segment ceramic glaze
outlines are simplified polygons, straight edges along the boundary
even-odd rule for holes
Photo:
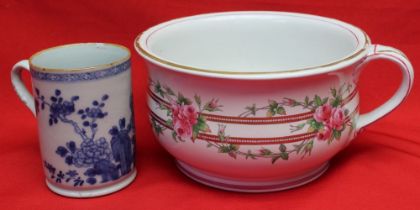
[[[163,59],[193,67],[238,72],[268,71],[284,71],[329,63],[348,57],[363,47],[366,41],[363,33],[348,33],[352,26],[348,25],[337,25],[336,23],[316,20],[312,17],[284,15],[279,19],[277,14],[253,14],[209,16],[202,16],[198,19],[187,21],[174,21],[155,29],[153,35],[148,36],[145,40],[144,47],[148,48],[153,54]],[[319,54],[321,48],[328,49]],[[309,32],[311,36],[307,36]]]
[[[117,45],[96,43],[87,43],[62,46],[45,50],[32,56],[29,61],[22,61],[13,67],[12,76],[12,82],[21,98],[35,114],[37,119],[42,158],[48,187],[55,192],[62,195],[73,197],[91,197],[107,194],[123,188],[133,180],[136,174],[134,163],[135,139],[133,112],[131,90],[131,75],[130,52],[125,48]],[[29,70],[32,76],[32,82],[34,98],[27,92],[20,79],[20,70]]]
[[[273,12],[229,12],[195,16],[173,20],[150,28],[137,38],[135,46],[140,55],[146,59],[150,78],[148,94],[148,102],[150,109],[150,121],[158,140],[168,152],[176,158],[181,171],[194,180],[221,189],[246,192],[263,192],[280,190],[302,185],[316,179],[327,169],[329,160],[352,141],[361,128],[383,116],[396,107],[408,94],[413,82],[413,71],[410,63],[402,53],[392,48],[379,45],[372,45],[367,35],[355,26],[337,20],[304,14]],[[388,59],[400,65],[403,78],[400,88],[390,100],[377,109],[367,114],[359,115],[358,78],[362,68],[368,61],[379,58]]]

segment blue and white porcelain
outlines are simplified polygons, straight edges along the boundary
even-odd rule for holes
[[[83,43],[60,46],[48,49],[37,53],[28,60],[21,61],[12,68],[12,83],[21,99],[37,117],[40,145],[47,186],[53,191],[61,195],[72,197],[93,197],[111,193],[123,188],[132,182],[136,176],[135,161],[135,137],[134,120],[132,100],[130,51],[121,45],[97,43]],[[21,80],[21,70],[29,70],[32,76],[33,96],[27,90]]]

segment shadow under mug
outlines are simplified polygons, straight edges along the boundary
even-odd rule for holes
[[[11,74],[12,83],[21,100],[25,103],[37,118],[40,144],[41,151],[47,186],[53,191],[61,195],[72,197],[93,197],[111,193],[123,188],[132,182],[136,176],[135,161],[135,139],[134,120],[132,100],[130,50],[120,45],[100,43],[81,43],[60,46],[47,49],[34,54],[30,59],[18,62],[13,68]],[[34,96],[27,90],[21,79],[22,70],[30,71],[31,75]]]

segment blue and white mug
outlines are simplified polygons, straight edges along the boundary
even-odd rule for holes
[[[136,176],[135,161],[135,140],[134,119],[132,101],[130,51],[121,45],[98,43],[82,43],[59,46],[40,51],[28,59],[19,62],[12,68],[11,77],[14,88],[21,99],[37,117],[40,145],[47,186],[53,191],[61,195],[72,197],[93,197],[111,193],[123,188],[132,182]],[[33,97],[26,88],[21,79],[22,70],[29,70],[32,77]]]

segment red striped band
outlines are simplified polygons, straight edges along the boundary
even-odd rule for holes
[[[220,140],[218,136],[213,134],[201,133],[198,135],[197,139],[214,142],[235,144],[250,145],[274,144],[290,143],[297,142],[305,140],[314,138],[316,136],[316,132],[312,132],[308,133],[305,133],[293,135],[277,137],[262,137],[258,138],[254,137],[237,137],[227,136],[225,140]],[[173,130],[172,125],[168,125],[165,120],[161,118],[157,115],[151,111],[150,113],[150,117],[157,122],[168,129]],[[350,114],[350,115],[346,117],[345,123],[348,123],[353,115],[357,113],[358,107]]]
[[[313,116],[314,111],[310,111],[302,113],[291,115],[284,116],[268,117],[246,117],[228,116],[218,115],[206,113],[201,113],[201,115],[205,117],[208,121],[223,123],[240,124],[256,125],[271,124],[279,124],[295,122],[304,120],[309,119]],[[149,89],[148,93],[149,97],[157,103],[166,107],[170,107],[170,103],[164,100],[154,93]],[[353,90],[342,102],[343,106],[348,103],[357,95],[357,91]]]

